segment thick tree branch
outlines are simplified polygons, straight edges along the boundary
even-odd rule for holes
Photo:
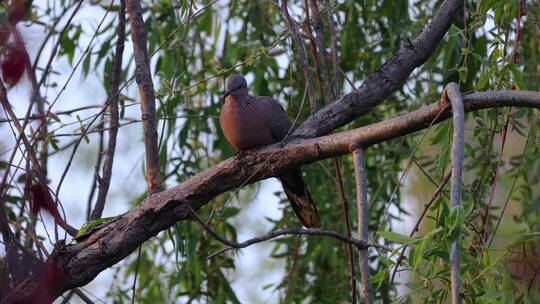
[[[54,297],[69,289],[86,284],[95,278],[100,272],[122,260],[145,241],[158,233],[191,216],[185,204],[196,210],[216,196],[241,185],[250,177],[251,182],[278,175],[289,168],[331,157],[350,153],[358,146],[368,146],[412,133],[426,127],[438,116],[437,123],[446,119],[452,115],[448,107],[440,103],[436,103],[407,114],[385,121],[348,131],[312,139],[294,139],[285,145],[279,143],[244,153],[228,159],[196,175],[179,185],[158,193],[151,194],[137,207],[120,216],[116,220],[105,225],[77,243],[57,250],[48,261],[51,267],[62,270],[61,275],[51,282],[47,292]],[[536,92],[521,91],[498,91],[471,94],[463,96],[466,112],[492,107],[510,106],[540,108],[540,94]],[[31,278],[16,286],[8,298],[4,299],[3,303],[32,298],[44,290],[40,281]]]
[[[149,192],[155,192],[162,189],[158,163],[159,161],[156,121],[156,110],[153,84],[147,51],[147,44],[146,33],[142,16],[142,8],[139,0],[126,0],[126,6],[131,27],[131,35],[133,43],[134,53],[134,57],[136,65],[135,77],[138,85],[141,102],[145,151],[145,156],[146,178]]]
[[[358,233],[360,240],[367,243],[369,234],[368,227],[369,218],[368,209],[367,186],[367,179],[365,169],[365,153],[364,148],[360,147],[353,151],[353,159],[355,171],[357,208],[358,220]],[[369,255],[368,248],[363,248],[359,250],[359,267],[361,278],[361,283],[363,291],[364,303],[368,304],[373,303],[372,295],[370,290],[369,277]]]
[[[358,90],[343,96],[308,118],[293,135],[305,138],[309,138],[327,134],[333,130],[346,124],[369,111],[401,87],[415,68],[421,65],[430,58],[433,53],[449,28],[452,20],[456,13],[463,5],[463,0],[445,0],[431,21],[424,30],[412,43],[402,47],[396,54],[372,75],[366,79]]]
[[[462,96],[456,83],[449,83],[443,93],[443,102],[449,100],[452,108],[453,122],[452,154],[451,157],[452,168],[451,185],[451,193],[450,197],[452,210],[461,206],[461,199],[462,177],[464,155],[464,134],[465,122],[463,102]],[[459,231],[458,229],[457,238],[451,245],[450,257],[451,277],[451,292],[452,304],[457,304],[461,303],[460,289],[461,287],[460,263]]]

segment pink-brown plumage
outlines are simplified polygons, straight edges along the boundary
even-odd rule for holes
[[[248,92],[246,81],[242,75],[232,75],[227,80],[227,92],[225,98],[225,102],[220,115],[220,125],[227,140],[237,151],[241,151],[274,143],[283,139],[291,130],[292,124],[288,116],[280,104],[271,97],[261,96],[251,96]],[[303,180],[300,168],[291,168],[288,172],[280,176],[285,192],[295,212],[304,226],[309,227],[320,227],[320,221],[316,207]]]

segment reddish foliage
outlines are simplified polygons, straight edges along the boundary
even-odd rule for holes
[[[11,34],[11,31],[9,26],[7,25],[0,25],[0,47],[6,45],[7,42]]]
[[[30,0],[12,0],[9,7],[8,12],[8,19],[11,24],[14,25],[20,21],[22,20],[30,6],[31,2]]]
[[[34,256],[31,251],[27,249],[22,247],[23,246],[16,242],[11,242],[6,248],[6,257],[7,265],[12,278],[15,285],[23,281],[29,277],[35,274],[37,270],[41,267],[41,261]]]
[[[58,288],[58,284],[63,280],[64,274],[63,270],[58,266],[56,252],[49,257],[47,262],[43,264],[39,273],[37,279],[40,283],[41,289],[41,294],[37,297],[32,298],[34,299],[29,299],[31,303],[42,304],[53,303],[54,297],[52,294],[54,294],[54,290]]]
[[[4,81],[7,85],[11,87],[17,84],[21,78],[29,62],[28,59],[28,55],[24,46],[16,43],[9,43],[3,57],[2,64],[1,62],[2,77]]]
[[[11,286],[9,278],[9,271],[7,265],[6,259],[4,258],[0,258],[0,299],[4,298],[10,291],[11,290]]]
[[[32,273],[28,273],[23,279],[28,279],[32,276],[31,280],[35,280],[39,288],[36,292],[21,298],[16,301],[12,301],[12,303],[37,304],[46,304],[53,303],[55,291],[59,289],[64,279],[65,275],[63,269],[59,267],[58,258],[58,252],[54,251],[45,263],[39,262],[34,265]]]
[[[27,187],[28,194],[30,203],[30,209],[33,214],[37,214],[41,208],[49,212],[55,219],[58,223],[64,223],[57,209],[57,207],[46,185],[39,183],[34,183]]]
[[[540,247],[538,243],[535,243],[523,253],[517,253],[513,255],[511,260],[509,264],[508,264],[510,272],[517,278],[520,280],[525,280],[530,282],[528,283],[537,287],[540,283]],[[531,280],[535,280],[531,282]]]

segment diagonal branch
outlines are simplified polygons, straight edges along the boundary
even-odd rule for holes
[[[450,179],[451,175],[451,171],[444,176],[442,182],[438,186],[430,198],[428,202],[424,204],[424,208],[416,222],[415,227],[410,231],[409,237],[411,237],[418,231],[421,224],[425,216],[432,205],[442,192],[445,186]],[[395,277],[402,260],[404,259],[405,250],[408,248],[408,244],[405,244],[401,250],[399,255],[396,261],[394,268],[390,277],[390,284],[393,284]]]
[[[392,119],[356,129],[312,139],[294,139],[285,145],[278,143],[238,155],[227,160],[192,177],[181,184],[161,192],[148,195],[141,204],[95,231],[75,244],[68,245],[55,251],[47,263],[62,271],[62,275],[50,280],[50,287],[45,291],[55,298],[65,291],[86,284],[92,280],[102,271],[122,260],[145,241],[178,222],[190,218],[192,213],[184,206],[188,203],[192,209],[196,210],[221,193],[238,187],[250,176],[252,182],[278,175],[289,168],[331,157],[350,153],[358,146],[364,147],[403,136],[425,128],[438,116],[437,123],[446,119],[451,115],[448,107],[438,102],[415,111]],[[536,92],[518,91],[496,91],[494,92],[475,93],[463,96],[465,111],[473,111],[486,108],[507,106],[540,108],[540,94]],[[40,281],[32,278],[24,281],[13,289],[8,298],[4,299],[2,303],[9,303],[19,300],[23,302],[44,292]]]
[[[150,64],[147,52],[147,44],[146,33],[142,16],[142,8],[139,0],[127,0],[126,5],[127,10],[131,27],[131,35],[133,43],[134,58],[136,65],[135,77],[138,85],[141,101],[141,110],[142,114],[146,164],[146,178],[149,192],[161,191],[162,187],[158,164],[159,162],[158,145],[156,123],[156,111],[153,82],[149,64]]]

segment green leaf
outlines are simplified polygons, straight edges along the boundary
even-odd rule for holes
[[[105,218],[98,219],[91,221],[87,222],[81,226],[81,227],[78,232],[76,237],[79,237],[89,232],[94,228],[98,226],[112,221],[116,219],[118,217],[103,217]]]
[[[420,241],[421,239],[409,237],[404,235],[389,231],[378,231],[377,234],[387,240],[391,242],[399,243],[404,244],[414,244]]]

